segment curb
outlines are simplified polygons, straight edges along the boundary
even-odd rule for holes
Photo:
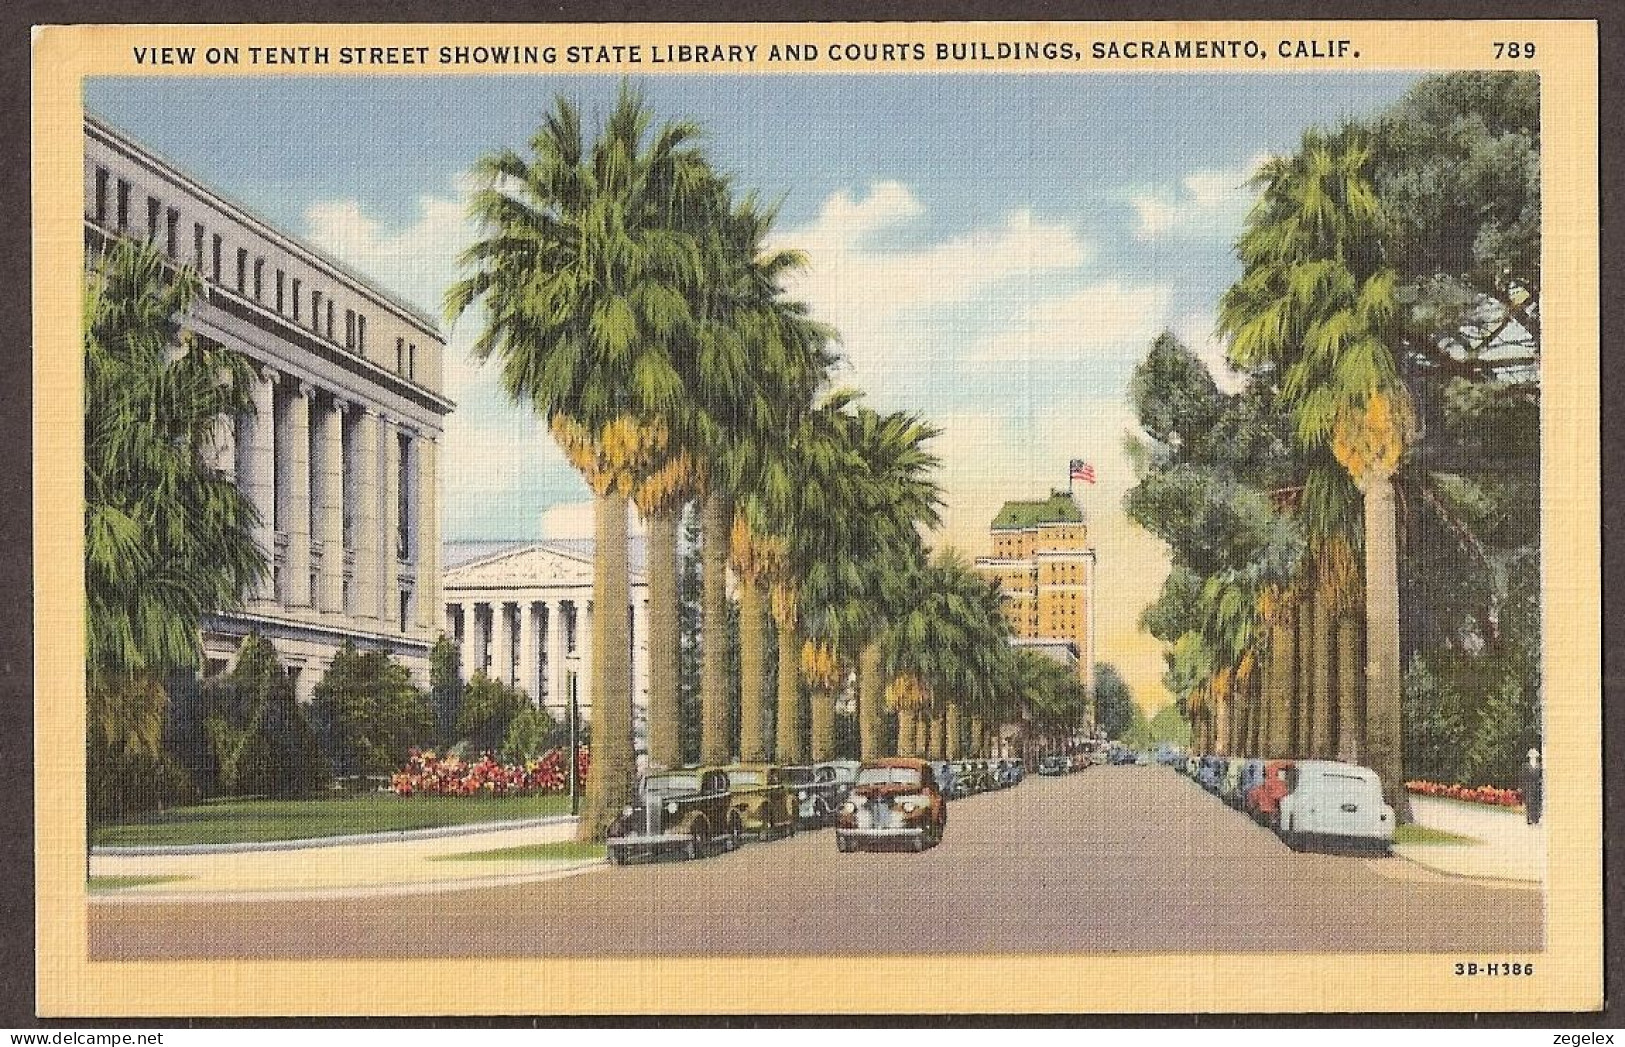
[[[356,885],[290,890],[234,890],[143,892],[137,889],[87,893],[84,900],[91,905],[230,904],[269,904],[283,902],[324,901],[379,897],[399,897],[484,889],[551,881],[583,874],[608,865],[607,860],[595,859],[576,863],[560,869],[390,884]]]
[[[94,857],[152,857],[287,851],[345,846],[406,842],[547,826],[575,822],[577,818],[571,815],[556,815],[538,818],[476,823],[366,834],[355,834],[299,839],[206,844],[115,846],[93,846],[89,853]]]
[[[1492,886],[1532,890],[1544,890],[1545,882],[1540,879],[1528,879],[1457,872],[1432,865],[1412,855],[1401,853],[1397,848],[1390,851],[1391,856],[1401,859],[1417,867],[1434,874],[1452,879]]]

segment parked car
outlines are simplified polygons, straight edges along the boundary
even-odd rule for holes
[[[826,764],[815,766],[790,766],[782,768],[785,784],[795,792],[798,828],[820,828],[831,823],[834,812],[850,789],[850,782],[843,783],[836,769]]]
[[[929,763],[934,777],[945,799],[952,800],[956,784],[956,773],[951,763],[944,760],[930,760]]]
[[[1125,746],[1119,746],[1109,750],[1109,764],[1117,766],[1136,764],[1138,754],[1133,750]]]
[[[1197,781],[1210,792],[1217,792],[1219,784],[1223,758],[1211,755],[1207,755],[1200,758],[1197,773]]]
[[[1217,793],[1228,805],[1238,808],[1242,805],[1243,799],[1240,789],[1243,770],[1247,761],[1243,757],[1232,757],[1221,758],[1220,776]]]
[[[967,762],[965,772],[967,783],[967,794],[973,794],[988,791],[994,788],[993,775],[987,761],[983,760],[972,760]]]
[[[1258,822],[1273,828],[1278,824],[1279,802],[1289,793],[1288,774],[1293,764],[1290,760],[1265,761],[1260,782],[1245,794],[1244,809]]]
[[[1311,842],[1319,842],[1376,846],[1386,852],[1392,843],[1396,818],[1391,807],[1383,801],[1380,780],[1373,770],[1348,763],[1315,760],[1297,762],[1287,775],[1290,790],[1279,804],[1279,825],[1283,840],[1294,850],[1304,850]]]
[[[1020,758],[1014,758],[1009,761],[1014,778],[1014,782],[1018,784],[1024,780],[1026,773],[1026,767],[1024,759]]]
[[[1255,758],[1244,759],[1237,790],[1237,796],[1234,806],[1252,813],[1248,805],[1248,797],[1252,790],[1262,783],[1266,765],[1265,761]]]
[[[941,842],[946,827],[947,805],[928,763],[913,758],[893,757],[864,762],[852,792],[838,811],[836,825],[837,849],[842,852],[897,843],[917,852]]]
[[[1189,778],[1196,779],[1200,765],[1200,758],[1193,754],[1187,754],[1184,760],[1184,772]]]
[[[676,852],[691,860],[716,850],[738,847],[745,829],[740,815],[732,809],[727,775],[719,769],[698,768],[646,774],[640,781],[636,797],[611,824],[607,836],[607,855],[611,863],[622,864],[634,857],[653,857],[666,852]]]
[[[1085,770],[1090,766],[1092,761],[1090,755],[1086,752],[1080,751],[1071,755],[1071,770],[1075,772]]]
[[[763,839],[771,837],[794,835],[797,827],[798,803],[786,783],[783,771],[779,766],[763,764],[741,764],[721,768],[726,772],[732,812],[739,816],[744,831]]]
[[[1067,756],[1060,754],[1053,754],[1044,757],[1038,762],[1037,773],[1043,776],[1059,776],[1067,774],[1070,770],[1070,760]]]
[[[995,788],[1009,788],[1018,782],[1012,759],[1001,759],[992,762],[990,768],[993,775]]]

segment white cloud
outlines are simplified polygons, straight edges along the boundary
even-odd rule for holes
[[[1116,351],[1138,358],[1165,324],[1170,295],[1168,288],[1152,286],[1128,286],[1116,279],[1090,284],[1064,297],[1019,302],[1014,320],[1006,329],[976,345],[977,358],[1006,361],[1025,360],[1031,361]]]
[[[544,510],[541,520],[542,538],[550,540],[573,539],[592,539],[595,535],[595,502],[585,501],[557,505]],[[632,536],[642,536],[646,534],[646,525],[635,508],[629,506],[628,517],[628,533]]]
[[[1154,240],[1169,236],[1232,236],[1240,230],[1241,223],[1256,196],[1251,180],[1270,156],[1260,153],[1241,166],[1225,168],[1204,168],[1193,171],[1184,177],[1176,188],[1139,193],[1130,200],[1139,220],[1134,235],[1137,240]]]

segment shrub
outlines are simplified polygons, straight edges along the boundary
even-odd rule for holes
[[[513,720],[521,711],[530,706],[530,702],[523,692],[486,676],[483,672],[476,672],[463,691],[461,705],[456,722],[456,734],[467,740],[472,751],[496,750],[500,747]]]
[[[339,648],[321,682],[316,687],[312,713],[322,725],[329,755],[342,775],[389,774],[406,760],[412,747],[428,741],[435,731],[434,716],[427,698],[411,684],[408,670],[381,651],[359,652],[349,640]]]

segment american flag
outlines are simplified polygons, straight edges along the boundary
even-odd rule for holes
[[[1091,464],[1081,459],[1074,459],[1070,461],[1069,480],[1081,480],[1087,483],[1094,484],[1096,480],[1094,468]]]

